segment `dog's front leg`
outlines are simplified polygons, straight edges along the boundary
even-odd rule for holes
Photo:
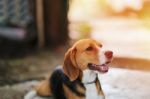
[[[100,95],[99,94],[98,99],[105,99],[105,96],[104,95]]]
[[[105,99],[105,96],[101,87],[99,79],[97,77],[96,84],[98,95],[98,99]]]

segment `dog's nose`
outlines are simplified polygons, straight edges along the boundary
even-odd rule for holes
[[[107,51],[106,50],[105,55],[107,58],[112,58],[113,56],[113,52],[111,51]]]

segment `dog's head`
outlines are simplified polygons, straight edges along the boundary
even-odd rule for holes
[[[65,74],[69,77],[70,81],[72,81],[76,80],[79,76],[82,80],[83,72],[84,71],[88,70],[95,74],[98,73],[104,73],[108,71],[108,66],[107,64],[111,62],[113,57],[113,52],[111,51],[107,51],[103,52],[102,49],[102,44],[99,42],[95,40],[91,39],[82,39],[84,40],[80,40],[73,45],[66,53],[65,55],[63,67],[64,71]]]

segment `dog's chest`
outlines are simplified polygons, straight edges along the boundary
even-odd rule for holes
[[[95,83],[91,84],[89,84],[85,85],[86,89],[86,99],[100,99],[98,95],[97,90]]]
[[[83,82],[86,89],[86,99],[104,99],[104,96],[102,96],[98,95],[98,91],[96,86],[96,82],[95,84],[93,81],[95,81],[96,77],[97,77],[96,73],[90,70],[84,70],[83,73],[82,84]],[[89,82],[92,82],[94,83],[91,83],[89,85]]]

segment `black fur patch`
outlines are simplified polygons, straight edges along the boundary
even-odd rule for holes
[[[55,99],[67,99],[67,97],[65,95],[63,88],[63,84],[64,84],[74,93],[78,96],[81,97],[85,97],[85,94],[78,91],[76,87],[78,83],[82,88],[86,89],[85,88],[84,86],[81,82],[80,79],[74,80],[76,81],[71,82],[67,76],[65,75],[64,74],[62,68],[58,68],[60,69],[57,69],[53,72],[51,77],[50,80],[52,93]]]

